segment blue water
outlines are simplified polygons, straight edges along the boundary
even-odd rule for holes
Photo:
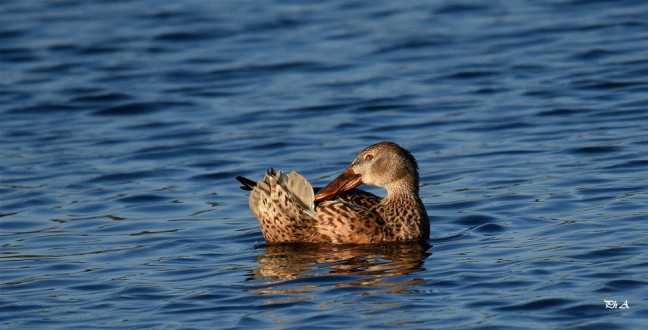
[[[0,322],[2,329],[283,329],[287,328],[426,329],[641,329],[648,321],[648,5],[645,1],[428,1],[378,2],[320,1],[2,1],[0,8]],[[432,223],[431,239],[425,243],[327,247],[303,245],[267,246],[234,176],[261,179],[268,167],[301,173],[315,185],[324,185],[346,167],[358,151],[371,144],[385,140],[399,142],[419,159],[422,196]]]

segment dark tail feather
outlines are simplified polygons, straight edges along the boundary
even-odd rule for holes
[[[241,176],[237,176],[236,178],[239,182],[243,184],[243,185],[239,187],[244,190],[251,191],[256,186],[256,182]]]

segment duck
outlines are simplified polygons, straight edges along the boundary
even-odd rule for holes
[[[411,153],[394,142],[379,142],[360,151],[347,168],[324,188],[313,188],[307,180],[293,170],[288,175],[273,168],[267,171],[264,179],[256,182],[241,176],[235,178],[242,184],[241,189],[251,191],[248,202],[251,212],[258,219],[263,236],[268,244],[293,243],[357,244],[369,244],[387,242],[396,242],[428,239],[430,235],[430,227],[429,218],[425,207],[419,196],[419,178],[417,161]],[[384,198],[356,188],[362,184],[384,188],[388,192]]]

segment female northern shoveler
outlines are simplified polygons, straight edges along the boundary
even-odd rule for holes
[[[252,190],[249,200],[249,205],[252,212],[259,221],[262,232],[268,243],[310,242],[314,243],[357,244],[424,239],[429,238],[429,219],[425,208],[419,196],[419,179],[417,162],[409,152],[393,142],[382,142],[363,149],[343,173],[316,194],[310,184],[300,175],[293,171],[287,175],[280,171],[268,171],[263,181],[254,182],[241,176],[236,178],[243,184],[242,189]],[[383,198],[355,188],[362,183],[385,188],[388,196]]]

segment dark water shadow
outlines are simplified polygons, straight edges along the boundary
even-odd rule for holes
[[[411,285],[415,285],[424,280],[407,277],[400,281],[396,277],[402,276],[424,271],[424,260],[433,253],[426,252],[433,246],[426,242],[407,242],[403,243],[390,243],[367,245],[338,245],[292,244],[268,245],[264,247],[264,253],[255,260],[261,265],[252,271],[253,279],[266,279],[270,281],[253,288],[261,290],[272,288],[276,290],[278,286],[319,287],[332,285],[337,287],[372,286],[394,287],[401,288]]]

